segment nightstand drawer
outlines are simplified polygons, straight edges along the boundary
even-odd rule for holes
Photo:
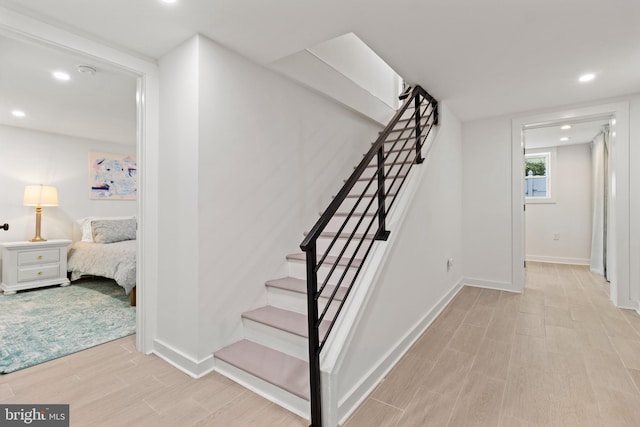
[[[52,249],[48,250],[26,251],[18,253],[18,265],[20,266],[38,264],[45,264],[54,262],[58,262],[60,258],[60,251],[57,249]]]
[[[21,268],[18,271],[18,282],[26,282],[31,281],[58,277],[60,274],[59,264],[54,264],[52,265],[46,265],[37,267]]]

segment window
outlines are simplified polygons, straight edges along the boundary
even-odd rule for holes
[[[540,153],[538,154],[531,154],[525,155],[525,197],[530,198],[547,198],[549,191],[549,182],[547,174],[549,159],[549,153]]]
[[[552,192],[552,165],[555,155],[555,149],[547,149],[543,151],[537,150],[530,152],[535,150],[529,150],[525,155],[524,174],[524,192],[526,203],[553,203]]]

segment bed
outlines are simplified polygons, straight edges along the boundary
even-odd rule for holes
[[[68,253],[67,269],[71,274],[70,281],[77,280],[84,276],[100,276],[115,280],[118,285],[122,287],[127,295],[131,295],[131,303],[135,306],[136,264],[137,243],[135,239],[136,235],[136,225],[135,218],[87,218],[78,221],[81,226],[83,236],[81,240],[74,243]]]

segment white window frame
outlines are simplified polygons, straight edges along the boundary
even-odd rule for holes
[[[546,175],[547,193],[545,197],[536,197],[524,196],[525,203],[532,204],[556,203],[556,199],[555,196],[557,188],[556,183],[556,175],[555,171],[557,150],[556,147],[545,147],[547,148],[526,149],[524,159],[531,157],[546,157]],[[523,186],[526,179],[524,176],[523,182]],[[524,162],[523,164],[523,171],[524,169]],[[524,187],[523,189],[523,196],[524,194]]]

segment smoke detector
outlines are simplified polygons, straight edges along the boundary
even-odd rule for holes
[[[79,73],[86,74],[93,76],[96,72],[97,70],[94,68],[90,66],[86,65],[78,65],[78,67],[77,68]]]

